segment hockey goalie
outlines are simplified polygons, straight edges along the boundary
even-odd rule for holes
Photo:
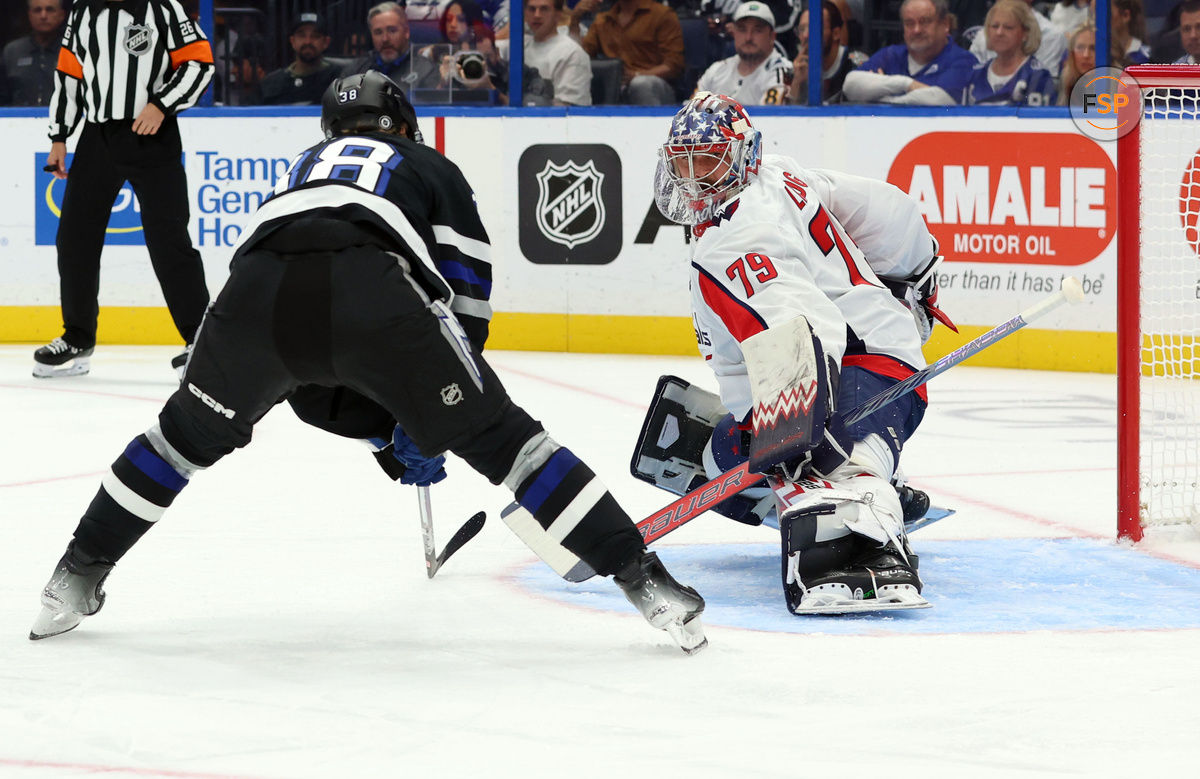
[[[687,491],[690,476],[726,472],[749,459],[752,472],[768,473],[769,490],[749,491],[721,505],[719,512],[756,525],[774,510],[781,530],[783,581],[788,608],[796,614],[833,614],[927,607],[917,561],[904,532],[904,510],[921,512],[929,499],[903,486],[898,463],[903,446],[921,422],[927,401],[923,386],[851,425],[844,422],[847,411],[925,366],[921,348],[936,320],[954,327],[937,306],[936,268],[941,258],[913,200],[890,184],[831,171],[804,169],[789,157],[762,154],[762,138],[741,105],[725,96],[699,92],[673,118],[656,173],[656,203],[666,217],[691,228],[690,286],[695,330],[701,354],[717,377],[720,399],[670,376],[661,381],[654,405],[674,403],[686,411],[672,426],[653,428],[654,407],[634,459],[655,448],[662,463],[674,457],[674,466],[656,468],[655,483],[673,491]]]

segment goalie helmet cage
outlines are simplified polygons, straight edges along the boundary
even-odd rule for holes
[[[1125,69],[1140,85],[1144,101],[1141,121],[1117,143],[1118,275],[1118,537],[1140,541],[1146,528],[1194,522],[1200,515],[1200,383],[1197,379],[1200,337],[1200,66],[1133,66]]]

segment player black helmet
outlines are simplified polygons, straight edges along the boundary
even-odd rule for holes
[[[368,131],[396,132],[401,122],[406,126],[405,136],[419,143],[424,143],[418,127],[415,110],[400,87],[384,74],[374,70],[334,80],[327,89],[322,100],[321,124],[326,137]]]

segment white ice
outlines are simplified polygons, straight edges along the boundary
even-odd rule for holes
[[[251,445],[197,476],[161,521],[114,569],[104,610],[69,634],[38,642],[27,640],[41,589],[105,471],[130,439],[147,428],[174,387],[167,347],[100,347],[88,377],[39,381],[29,376],[31,345],[0,347],[0,776],[186,777],[851,777],[1195,777],[1200,763],[1200,628],[1164,617],[1166,627],[902,634],[882,622],[855,634],[774,632],[708,625],[709,648],[688,658],[631,610],[571,605],[523,583],[534,559],[498,518],[509,496],[451,458],[448,479],[432,489],[439,548],[469,515],[486,508],[489,524],[430,581],[425,578],[415,490],[388,481],[361,445],[306,428],[283,406],[263,420]],[[904,456],[910,481],[959,514],[914,535],[913,543],[949,541],[1070,538],[1113,539],[1115,528],[1115,384],[1114,377],[960,367],[933,381],[927,419]],[[488,356],[514,397],[596,470],[636,519],[667,503],[668,496],[628,475],[630,449],[657,376],[670,372],[712,388],[700,359],[496,352]],[[659,543],[664,560],[707,546],[775,543],[773,532],[705,515]],[[1197,572],[1200,549],[1194,532],[1163,533],[1124,556]],[[987,576],[970,586],[1011,591],[1011,608],[1022,609],[1023,581]],[[721,581],[676,565],[679,578],[715,592]],[[1179,587],[1178,604],[1194,609],[1200,586]],[[1120,564],[1100,576],[1122,589]],[[784,610],[777,587],[768,582],[772,608]],[[922,559],[928,582],[935,578],[936,560]]]

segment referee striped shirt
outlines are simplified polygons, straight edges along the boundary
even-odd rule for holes
[[[94,123],[134,119],[150,103],[170,116],[194,105],[212,78],[214,68],[211,48],[201,29],[186,15],[178,0],[78,0],[66,26],[55,74],[55,89],[50,105],[50,140],[63,142],[83,119]]]

